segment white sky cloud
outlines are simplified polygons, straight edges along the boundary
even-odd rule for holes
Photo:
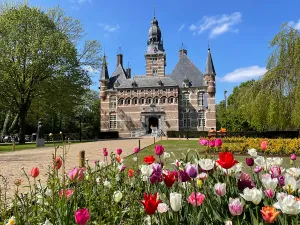
[[[226,32],[236,32],[239,30],[232,28],[236,25],[242,21],[242,14],[239,12],[235,12],[231,14],[227,14],[212,16],[205,16],[196,24],[194,24],[190,25],[189,29],[193,32],[194,35],[203,33],[205,31],[209,31],[209,38],[213,38]]]
[[[95,69],[94,69],[90,66],[84,66],[82,67],[90,73],[95,74],[101,72],[99,70]]]
[[[178,28],[178,32],[181,32],[185,26],[185,24],[183,24]]]
[[[260,67],[256,65],[257,66],[253,66],[247,67],[239,68],[227,74],[219,80],[222,82],[241,82],[257,78],[263,75],[267,72],[267,69],[264,67]]]
[[[299,18],[298,22],[296,22],[292,21],[288,22],[288,25],[294,28],[295,29],[300,30],[300,20]]]
[[[109,32],[113,32],[117,31],[120,27],[119,24],[113,25],[112,24],[100,23],[99,26],[102,27],[105,31]]]

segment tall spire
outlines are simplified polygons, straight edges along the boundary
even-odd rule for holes
[[[210,48],[208,45],[208,54],[207,58],[205,71],[205,75],[216,75],[216,74],[212,58],[210,50]]]
[[[156,9],[154,4],[154,20],[156,17]]]
[[[100,78],[100,80],[108,80],[109,78],[107,63],[107,59],[106,61],[107,58],[104,52],[102,67]]]

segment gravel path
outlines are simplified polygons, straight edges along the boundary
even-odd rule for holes
[[[52,165],[52,154],[54,154],[54,147],[43,147],[45,148],[31,149],[25,150],[12,152],[0,153],[0,174],[7,178],[8,184],[8,192],[11,193],[15,190],[14,179],[22,179],[23,181],[22,186],[27,185],[27,181],[25,176],[22,171],[22,167],[29,175],[32,167],[38,167],[40,170],[40,174],[39,178],[43,184],[46,180],[46,176],[47,170],[49,165]],[[135,147],[138,147],[138,140],[141,140],[141,148],[143,148],[153,144],[153,137],[146,137],[144,138],[133,138],[125,139],[107,140],[103,140],[95,142],[81,143],[69,145],[70,147],[67,156],[66,169],[67,173],[72,167],[78,166],[79,160],[79,152],[85,149],[85,156],[92,164],[94,160],[103,161],[103,157],[102,148],[106,147],[109,153],[116,150],[117,148],[121,148],[123,150],[122,157],[132,154]],[[60,147],[57,152],[57,156],[58,155],[62,154],[62,150]],[[0,187],[4,188],[3,187],[3,183],[4,182],[0,181]]]

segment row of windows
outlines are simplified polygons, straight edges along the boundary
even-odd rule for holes
[[[157,97],[153,98],[140,98],[142,99],[134,98],[132,99],[128,98],[124,99],[120,99],[118,103],[120,105],[128,105],[133,104],[131,105],[142,104],[164,104],[168,103],[173,104],[176,102],[176,98],[172,97],[169,97],[168,99],[165,97],[163,97],[160,99]],[[114,105],[115,107],[115,104]]]
[[[183,93],[182,96],[182,106],[188,106],[190,100],[189,93]],[[200,92],[199,92],[197,96],[197,100],[198,106],[203,106],[204,104],[204,93]]]
[[[142,89],[141,88],[140,92],[144,92],[146,90]],[[148,92],[152,92],[153,89],[148,89]],[[168,89],[162,89],[163,92],[166,92],[167,90]],[[175,89],[171,88],[168,90],[171,91],[171,92]],[[131,90],[126,90],[127,93],[130,93],[131,91]],[[160,89],[155,89],[155,92],[158,92],[159,90]],[[120,90],[120,93],[122,93],[126,91]],[[137,92],[139,90],[132,90],[132,91]]]

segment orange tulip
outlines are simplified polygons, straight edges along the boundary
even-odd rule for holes
[[[280,213],[281,212],[277,211],[276,210],[274,207],[266,206],[264,207],[263,207],[260,211],[264,220],[268,223],[272,223],[274,222],[276,218]]]
[[[35,178],[39,175],[39,169],[37,167],[33,167],[31,171],[31,175],[34,179]]]
[[[121,158],[122,157],[118,156],[116,157],[116,161],[120,163],[121,162]]]
[[[262,150],[265,151],[268,147],[268,142],[266,141],[261,141],[260,145]]]
[[[134,175],[134,170],[133,169],[129,169],[128,172],[128,177],[133,177]]]

